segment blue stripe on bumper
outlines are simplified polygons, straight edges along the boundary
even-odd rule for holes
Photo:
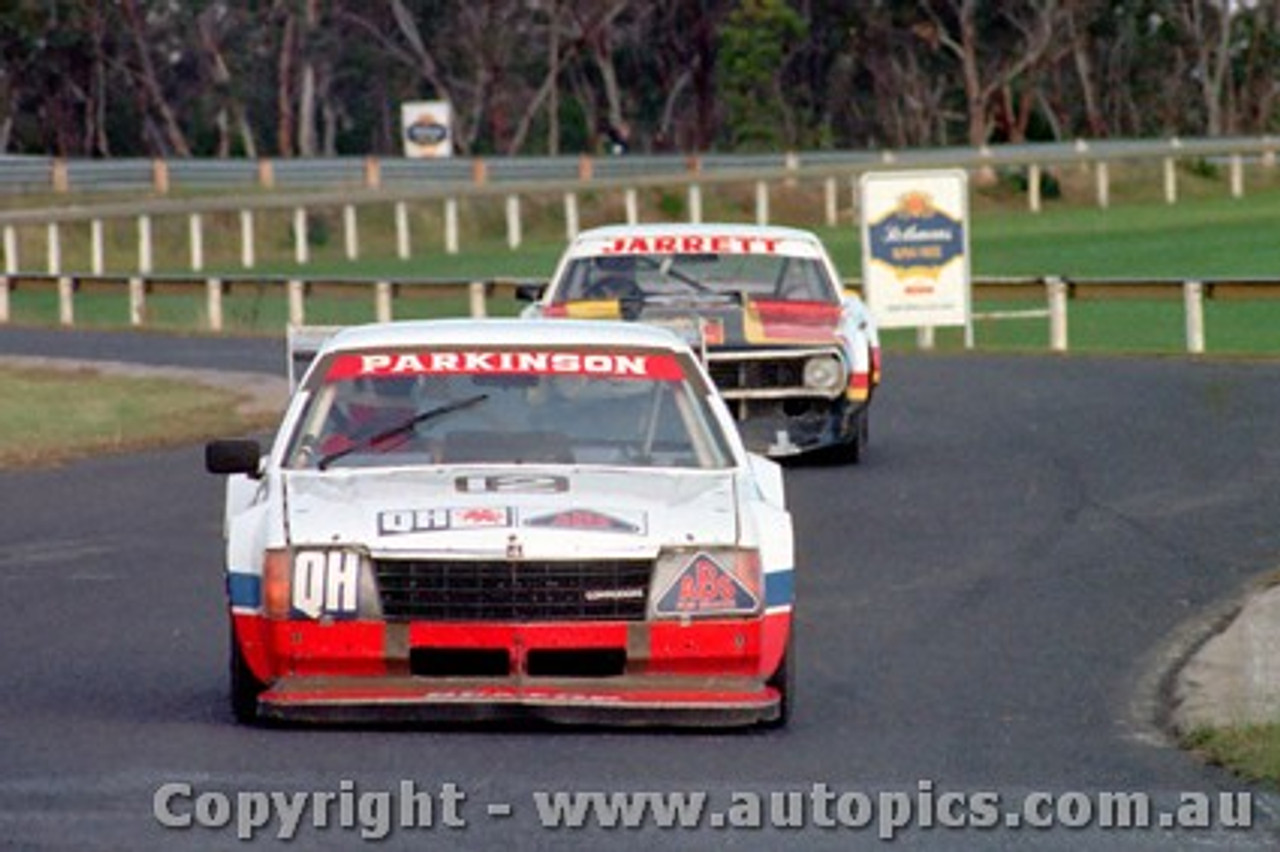
[[[794,570],[790,569],[782,571],[765,573],[765,595],[767,608],[792,605],[794,598]]]
[[[229,572],[227,576],[227,590],[231,607],[252,608],[259,608],[261,604],[261,579],[258,575],[245,573]]]

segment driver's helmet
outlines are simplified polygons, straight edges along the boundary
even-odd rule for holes
[[[595,270],[593,277],[596,281],[620,278],[634,280],[638,266],[636,258],[631,255],[607,255],[595,257],[593,265]]]
[[[629,255],[609,255],[593,258],[590,279],[585,291],[587,295],[597,298],[619,298],[634,294],[638,288],[637,272],[639,267],[636,257]]]

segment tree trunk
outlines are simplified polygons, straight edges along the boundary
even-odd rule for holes
[[[1074,68],[1083,99],[1085,125],[1089,136],[1093,138],[1101,138],[1106,136],[1106,122],[1099,108],[1096,82],[1095,78],[1087,33],[1081,31],[1074,14],[1069,13],[1067,17],[1068,35],[1070,41]]]
[[[219,132],[218,157],[230,157],[233,128],[240,137],[244,156],[255,160],[258,156],[257,143],[243,104],[235,94],[230,70],[223,56],[214,27],[214,21],[208,10],[197,17],[198,35],[201,47],[207,55],[215,89],[222,103],[218,113],[217,124]]]
[[[132,36],[139,61],[139,80],[151,105],[159,116],[162,125],[161,138],[165,141],[168,152],[184,157],[189,157],[191,153],[189,146],[173,112],[166,99],[156,73],[150,54],[147,33],[137,6],[137,0],[119,0]]]
[[[307,0],[299,43],[301,67],[298,97],[298,148],[300,156],[313,157],[317,155],[317,71],[314,59],[315,50],[314,43],[319,21],[319,12],[316,0]]]
[[[296,20],[292,14],[287,14],[285,21],[277,68],[277,106],[278,110],[277,131],[278,154],[283,157],[293,156],[295,149],[293,103],[293,71],[297,37],[296,32]]]

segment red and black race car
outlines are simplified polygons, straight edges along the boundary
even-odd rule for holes
[[[733,224],[654,224],[597,228],[581,233],[566,250],[550,283],[540,292],[527,294],[534,302],[523,312],[526,318],[605,318],[641,321],[670,328],[700,350],[712,379],[733,412],[748,448],[776,458],[819,450],[857,462],[866,447],[871,399],[880,378],[880,344],[875,322],[859,295],[845,290],[826,250],[815,234],[800,229]]]

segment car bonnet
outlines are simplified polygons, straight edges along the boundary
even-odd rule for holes
[[[375,552],[440,552],[519,555],[524,558],[551,558],[598,554],[653,554],[663,545],[733,545],[738,536],[733,472],[671,469],[477,466],[424,469],[356,469],[285,472],[288,533],[292,544],[364,546]]]

